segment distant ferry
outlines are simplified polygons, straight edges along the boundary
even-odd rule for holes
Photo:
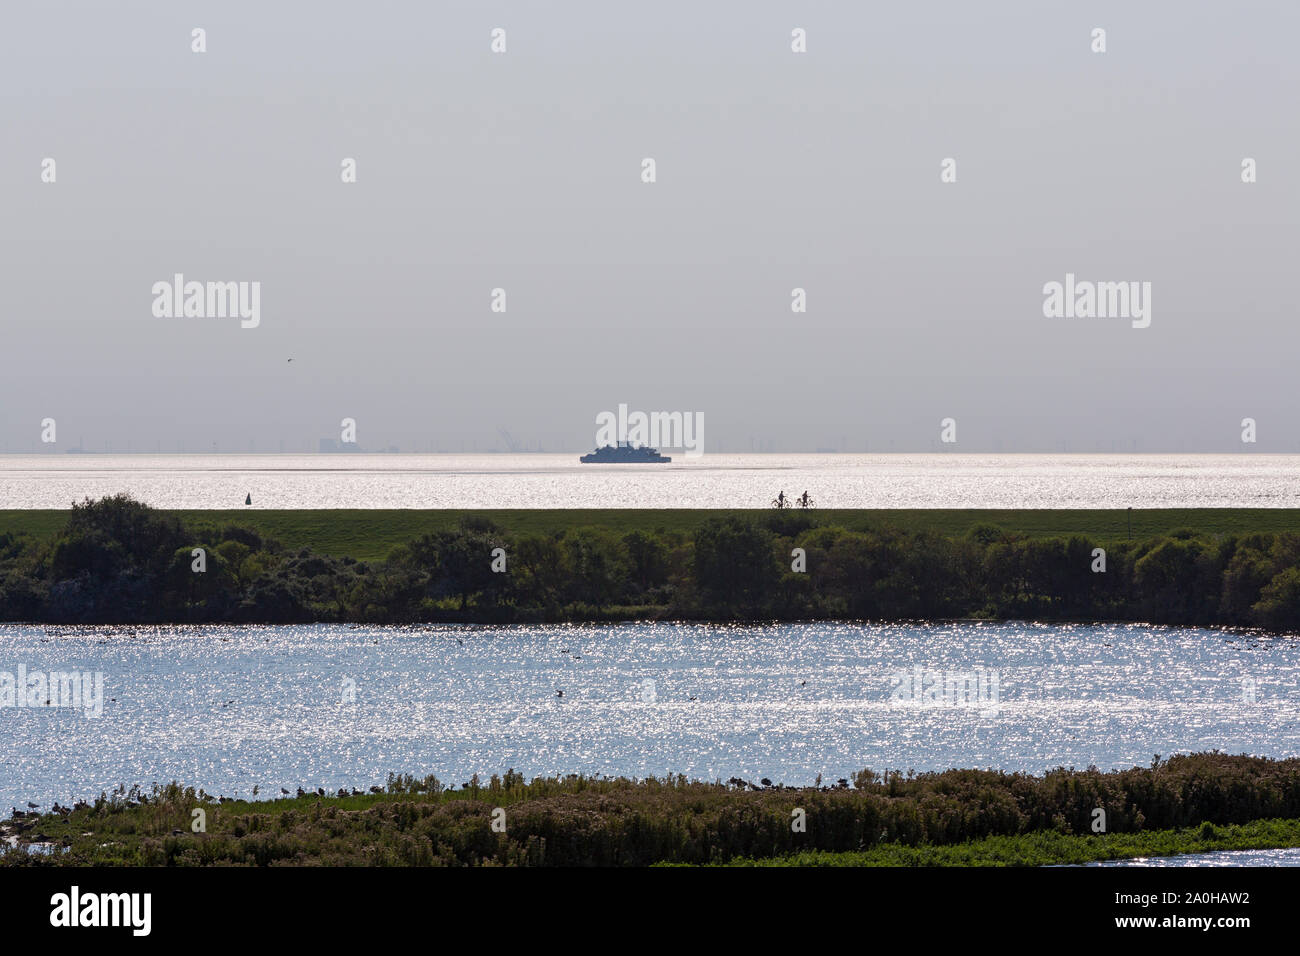
[[[660,454],[656,449],[645,446],[636,446],[629,443],[619,441],[616,446],[605,445],[586,455],[579,457],[581,463],[671,463],[671,458]]]

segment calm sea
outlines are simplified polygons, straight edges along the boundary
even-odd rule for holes
[[[850,776],[861,768],[933,770],[977,766],[1038,773],[1057,766],[1116,768],[1150,764],[1153,756],[1212,749],[1277,757],[1300,756],[1300,639],[1151,626],[964,623],[921,625],[803,624],[740,626],[632,623],[609,626],[450,627],[396,628],[329,625],[232,627],[82,628],[0,625],[0,673],[78,671],[103,674],[103,710],[97,717],[71,707],[0,707],[0,813],[25,802],[73,801],[116,786],[180,780],[221,794],[273,796],[285,789],[382,785],[389,772],[429,773],[458,786],[475,773],[661,775],[672,772],[707,780],[735,777],[799,784]],[[933,675],[981,674],[983,691],[908,700],[898,690],[919,670],[933,687]]]
[[[0,455],[0,508],[67,508],[71,502],[121,492],[158,507],[196,509],[242,508],[248,495],[254,508],[284,509],[345,508],[765,508],[780,491],[796,496],[807,490],[820,508],[1043,508],[1300,507],[1300,455],[1234,455],[706,455],[694,460],[677,455],[669,465],[582,465],[575,454],[385,455]]]

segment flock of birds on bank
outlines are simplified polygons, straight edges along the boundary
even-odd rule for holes
[[[26,806],[30,809],[26,811],[15,808],[10,809],[12,818],[20,820],[29,817],[36,818],[43,815],[37,811],[40,805],[29,801]],[[53,804],[51,812],[67,817],[73,810],[81,810],[90,809],[90,804],[84,801],[79,801],[70,807],[60,805],[57,801]],[[148,801],[141,796],[141,804]]]
[[[757,784],[738,777],[732,777],[726,781],[727,785],[737,789],[754,791],[773,790],[806,790],[810,788],[777,784],[768,778],[762,778]],[[311,790],[297,787],[296,798],[313,797],[321,798],[334,797],[340,798],[364,796],[368,792],[356,788],[340,788],[332,794],[322,787]],[[38,812],[40,805],[29,800],[26,811],[11,807],[12,819],[40,818],[42,814]],[[91,805],[85,801],[78,801],[70,807],[61,805],[56,801],[52,807],[52,812],[65,817],[75,811],[91,809]],[[817,777],[818,784],[813,788],[826,792],[849,789],[850,783],[846,778],[839,778],[833,786],[820,785],[821,775]],[[126,800],[124,806],[131,809],[150,803],[149,798],[142,794],[135,800]],[[236,798],[223,796],[216,798],[221,805],[238,802]],[[372,795],[385,794],[385,788],[378,786],[371,786],[368,791]],[[282,797],[288,798],[294,796],[289,789],[281,787],[279,792]],[[472,784],[468,781],[462,785],[464,790],[472,790]],[[184,831],[174,830],[172,835],[178,835]],[[454,784],[447,790],[455,790]]]
[[[758,784],[736,777],[732,777],[726,782],[729,786],[742,790],[760,791],[767,790],[793,790],[804,791],[811,788],[799,786],[790,786],[783,784],[776,784],[768,778],[762,778]],[[821,785],[821,775],[817,776],[817,783],[812,789],[817,789],[823,792],[849,789],[850,784],[847,778],[839,778],[834,786]]]
[[[726,782],[728,786],[741,790],[759,791],[768,790],[806,790],[810,788],[776,784],[768,778],[762,778],[758,784],[733,776]],[[313,790],[297,787],[296,798],[313,797],[321,799],[334,797],[341,798],[366,796],[367,792],[356,788],[339,788],[335,793],[331,793],[321,786]],[[28,801],[26,810],[11,807],[11,819],[20,821],[30,819],[35,821],[42,817],[39,804]],[[51,812],[67,818],[73,811],[89,810],[93,807],[85,801],[78,801],[71,806],[63,806],[57,801],[52,805]],[[849,781],[845,778],[839,778],[834,786],[820,785],[821,775],[813,789],[827,792],[849,788]],[[122,805],[130,810],[151,803],[146,795],[140,794],[137,799],[125,801]],[[222,795],[216,798],[219,804],[224,805],[242,801]],[[385,794],[385,787],[371,786],[368,791],[371,796]],[[282,798],[294,798],[295,794],[282,786],[279,791]],[[461,788],[466,791],[473,789],[472,782],[465,782]],[[181,835],[183,831],[173,830],[171,835]],[[450,785],[446,790],[455,791],[455,785]],[[37,837],[37,842],[47,838]]]
[[[366,791],[355,788],[339,788],[334,794],[321,787],[312,789],[296,788],[296,798],[312,797],[323,798],[335,797],[340,798],[385,794],[385,788],[377,785]],[[40,804],[28,801],[26,810],[11,807],[11,818],[17,820],[41,817]],[[51,812],[67,817],[73,811],[87,810],[93,808],[87,801],[79,801],[71,806],[63,806],[57,801],[52,805]],[[122,805],[129,809],[150,804],[149,796],[141,794],[137,799],[126,800]],[[217,802],[224,805],[241,801],[237,798],[221,795],[216,798]],[[295,796],[290,790],[281,787],[279,791],[282,798],[290,798]],[[470,790],[473,786],[471,782],[464,782],[463,790]],[[456,788],[454,784],[446,788],[453,792]]]

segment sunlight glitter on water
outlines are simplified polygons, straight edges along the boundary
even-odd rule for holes
[[[666,624],[575,626],[382,628],[331,625],[124,629],[0,625],[0,669],[103,671],[106,701],[98,720],[67,708],[0,708],[0,806],[80,799],[116,786],[177,780],[229,795],[276,795],[280,788],[382,785],[389,771],[427,774],[458,785],[475,773],[658,775],[673,772],[700,779],[769,778],[793,785],[838,779],[867,767],[927,770],[978,766],[1038,772],[1057,766],[1113,768],[1149,764],[1153,755],[1213,749],[1278,757],[1300,755],[1300,641],[1290,638],[1128,625],[949,624],[874,625],[814,623],[749,627]],[[983,668],[998,674],[998,706],[900,706],[892,698],[900,675],[918,667],[945,672]],[[1254,681],[1256,702],[1243,701],[1242,680]],[[653,700],[645,700],[646,680],[654,681]]]
[[[339,508],[765,508],[778,491],[796,495],[807,489],[821,508],[1093,508],[1300,507],[1300,455],[1050,455],[921,454],[917,455],[705,455],[695,460],[676,455],[670,464],[582,465],[575,454],[390,455],[0,455],[0,508],[67,509],[73,501],[125,492],[154,507],[194,509],[240,508],[251,493],[253,508],[284,509]]]
[[[1228,851],[1216,851],[1192,854],[1183,854],[1161,857],[1145,857],[1123,860],[1103,861],[1085,864],[1089,866],[1112,867],[1242,867],[1300,867],[1300,848],[1280,849]]]

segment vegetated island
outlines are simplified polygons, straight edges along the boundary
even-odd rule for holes
[[[74,505],[69,511],[0,511],[0,620],[73,624],[354,622],[361,623],[524,623],[666,619],[712,621],[954,619],[1129,622],[1300,629],[1300,511],[1290,509],[1115,511],[656,511],[165,511],[120,495]]]
[[[868,865],[1045,865],[1217,850],[1300,847],[1300,758],[1279,761],[1214,752],[1154,760],[1150,767],[1118,771],[1059,769],[1039,777],[978,769],[920,774],[864,771],[830,786],[800,788],[739,780],[703,784],[676,777],[661,779],[525,778],[516,772],[448,787],[434,777],[394,776],[371,792],[306,792],[252,801],[219,798],[174,784],[106,793],[93,802],[42,812],[19,811],[0,826],[0,865],[58,866],[355,865],[431,866]],[[204,809],[205,832],[193,832],[196,809]]]

